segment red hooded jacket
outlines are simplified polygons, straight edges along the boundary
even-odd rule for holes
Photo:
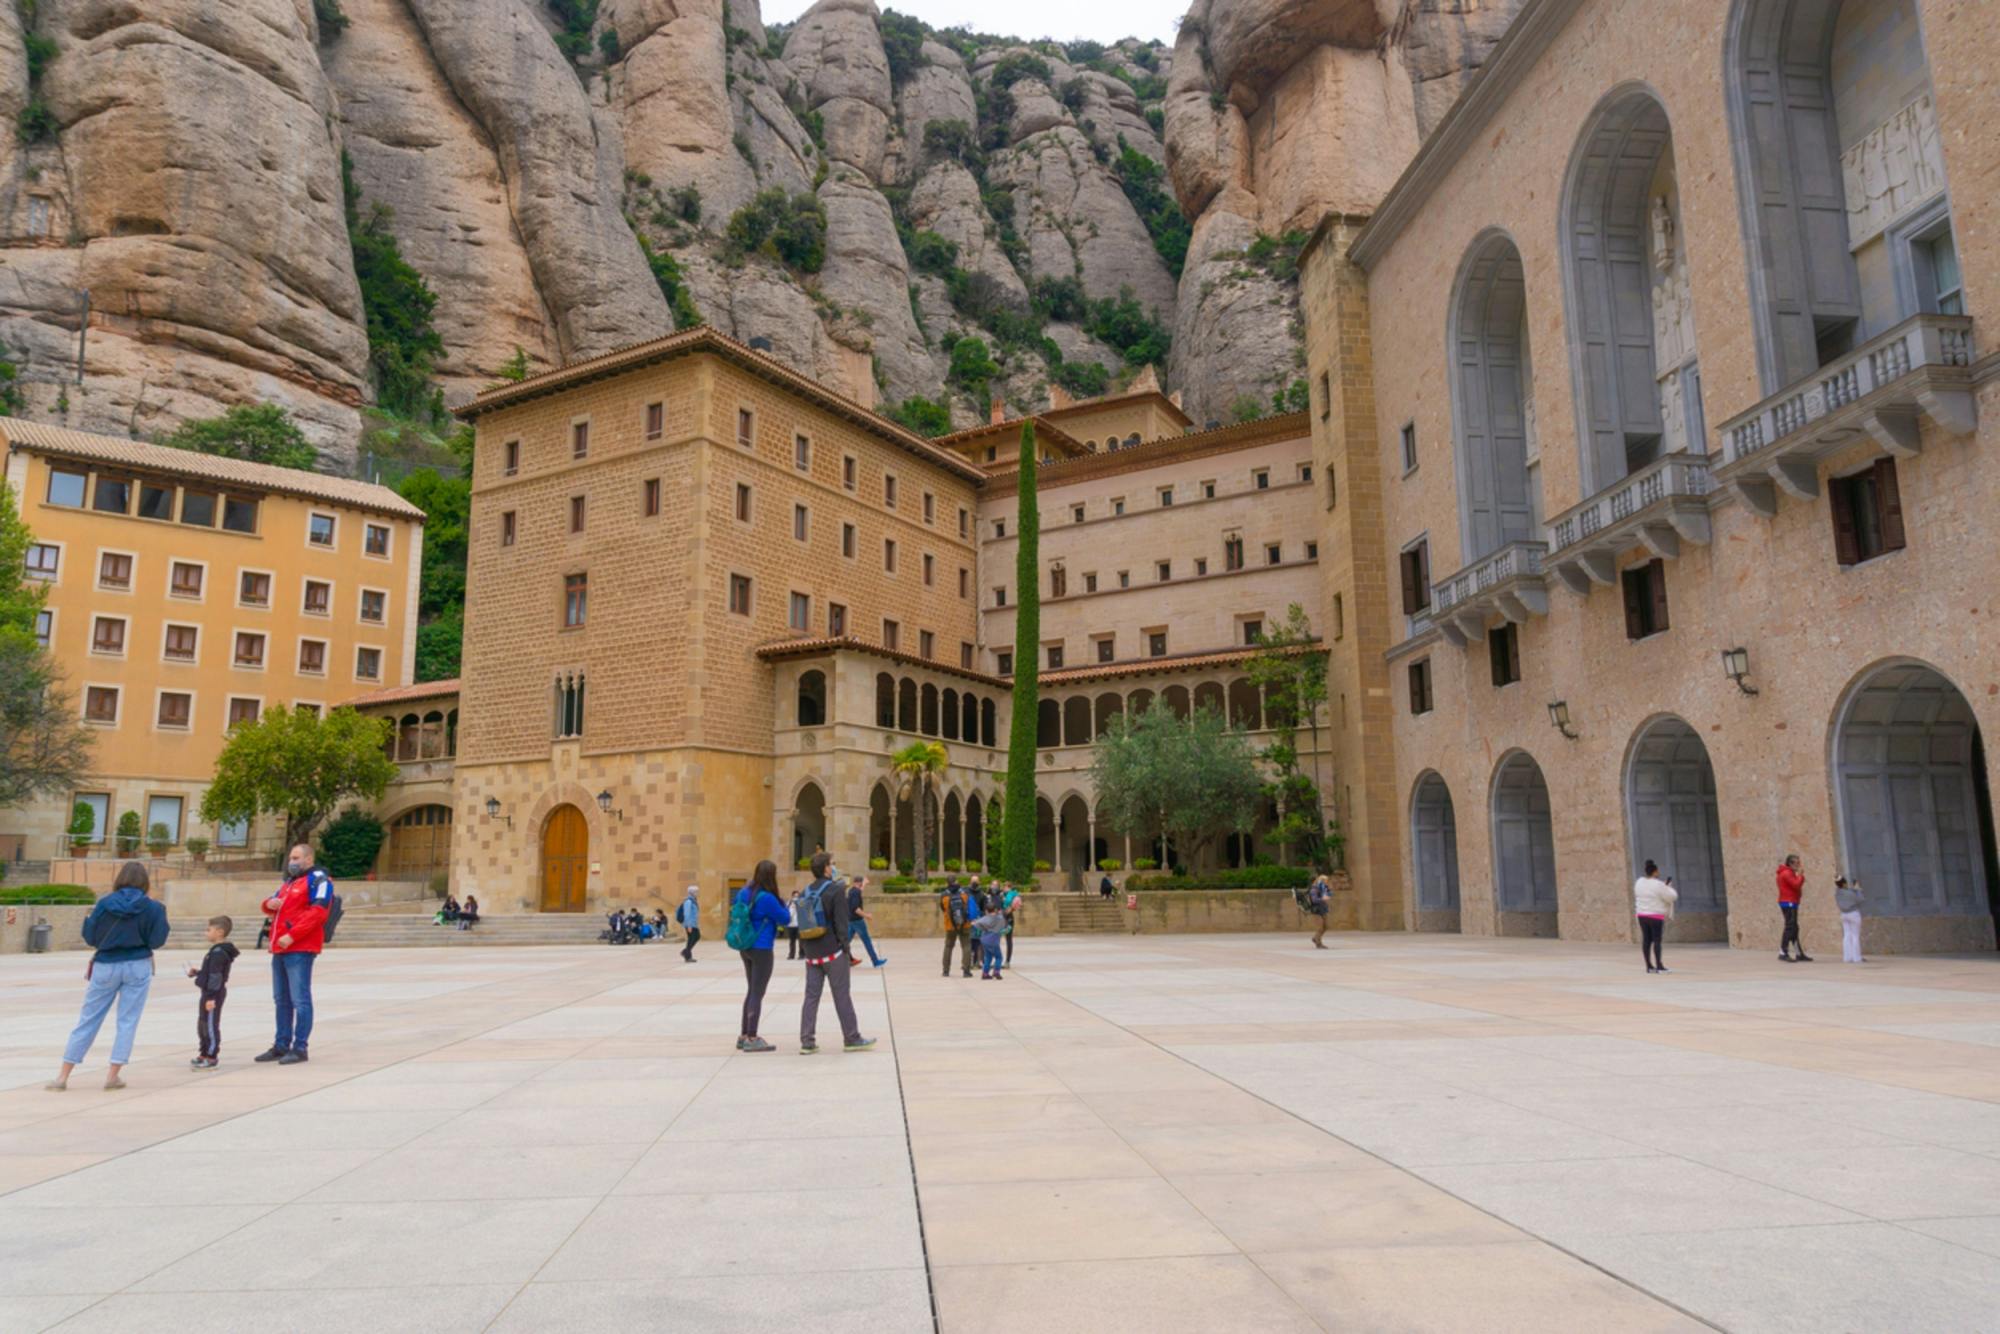
[[[1802,873],[1787,865],[1780,865],[1776,873],[1776,883],[1779,903],[1797,905],[1800,901],[1804,877]]]
[[[322,869],[316,867],[284,885],[276,895],[264,902],[263,911],[272,918],[270,948],[271,954],[323,952],[324,929],[332,901],[333,887],[330,876]],[[286,935],[292,940],[288,947],[279,943]]]

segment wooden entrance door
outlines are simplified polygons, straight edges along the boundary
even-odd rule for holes
[[[450,861],[452,829],[452,809],[443,805],[429,805],[413,809],[396,818],[390,827],[385,853],[378,863],[389,875],[400,878],[427,878],[447,869]]]
[[[580,912],[584,910],[588,862],[588,834],[585,818],[576,807],[564,804],[552,812],[545,827],[543,838],[543,883],[541,910],[545,912]]]

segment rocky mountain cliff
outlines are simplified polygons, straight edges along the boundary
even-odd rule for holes
[[[19,0],[0,7],[0,107],[19,128],[0,148],[0,353],[22,369],[11,407],[91,429],[148,436],[235,402],[281,402],[335,460],[351,456],[367,410],[415,366],[455,402],[499,376],[593,354],[702,319],[831,382],[850,386],[924,430],[983,419],[989,396],[1033,409],[1054,383],[1098,393],[1158,361],[1198,421],[1258,411],[1301,384],[1293,254],[1320,211],[1369,209],[1503,28],[1518,0],[1195,0],[1172,51],[1135,41],[1054,45],[931,29],[864,0],[822,0],[789,29],[765,29],[751,0]],[[436,294],[421,320],[380,308],[383,265]]]

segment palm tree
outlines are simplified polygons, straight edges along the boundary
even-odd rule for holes
[[[942,773],[949,763],[948,749],[940,742],[914,742],[891,756],[892,770],[904,780],[902,795],[910,795],[916,815],[913,831],[916,876],[920,881],[927,880],[929,861],[928,853],[932,832],[929,827],[931,815],[928,794],[932,776]]]

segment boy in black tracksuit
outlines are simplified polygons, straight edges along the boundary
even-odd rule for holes
[[[239,954],[238,948],[227,940],[234,924],[228,916],[216,916],[208,922],[207,936],[210,946],[199,967],[189,969],[188,974],[199,988],[200,1002],[197,1013],[198,1055],[189,1062],[192,1069],[214,1069],[218,1065],[220,1018],[232,964]]]

